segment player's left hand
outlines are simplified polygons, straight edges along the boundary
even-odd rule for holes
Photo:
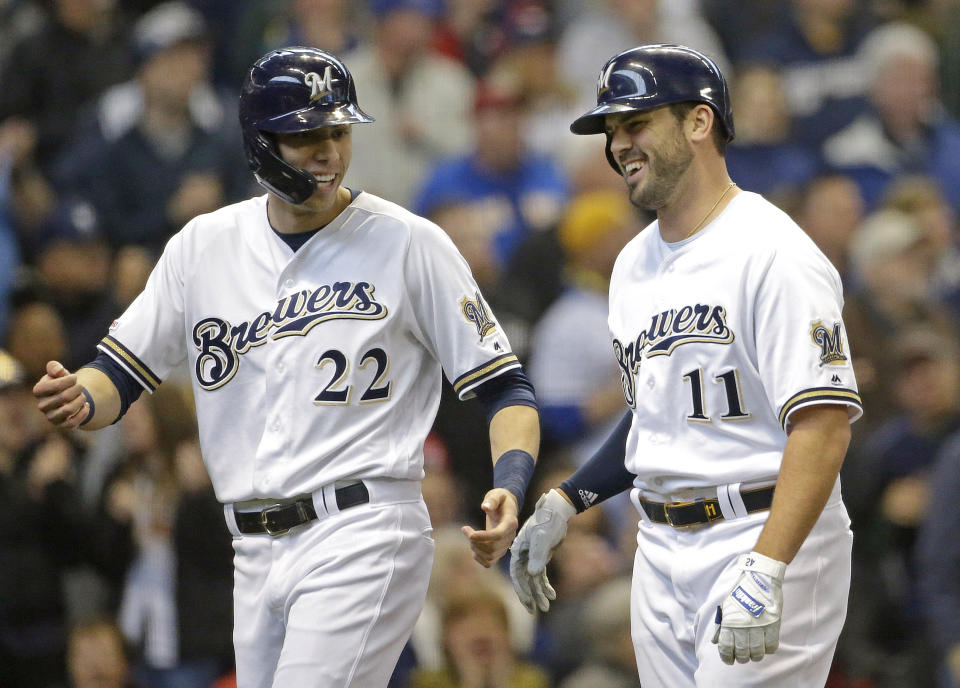
[[[488,569],[506,553],[516,534],[518,526],[518,507],[516,497],[506,489],[495,488],[486,493],[481,506],[486,515],[486,529],[478,531],[469,526],[463,526],[462,531],[470,542],[474,560]]]
[[[782,602],[782,586],[786,564],[755,552],[741,555],[738,567],[742,572],[733,589],[717,610],[717,628],[712,642],[717,644],[721,660],[725,663],[759,661],[768,653],[773,653],[778,649]]]

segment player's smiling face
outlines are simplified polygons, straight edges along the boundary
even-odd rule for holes
[[[304,203],[297,206],[298,210],[313,213],[325,214],[336,207],[338,192],[352,155],[351,131],[350,125],[339,125],[291,134],[273,134],[280,156],[291,165],[311,173],[316,181],[316,188],[312,196]]]
[[[682,177],[692,162],[694,155],[690,144],[684,136],[683,127],[668,106],[642,112],[630,112],[606,117],[606,131],[610,138],[610,151],[620,168],[628,187],[631,201],[636,206],[650,210],[658,210],[669,203]]]

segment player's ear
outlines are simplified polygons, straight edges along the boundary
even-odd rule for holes
[[[715,118],[715,114],[712,108],[703,103],[699,103],[690,110],[685,120],[685,130],[688,137],[692,142],[698,143],[711,137]]]

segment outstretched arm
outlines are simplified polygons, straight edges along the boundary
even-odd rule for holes
[[[626,490],[632,485],[634,476],[624,466],[626,441],[632,421],[632,411],[627,413],[598,451],[579,469],[559,487],[539,497],[535,511],[524,524],[511,549],[510,573],[518,598],[532,614],[536,608],[545,613],[556,595],[546,576],[546,566],[566,535],[568,522],[575,514]]]

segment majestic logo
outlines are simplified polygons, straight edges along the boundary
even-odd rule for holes
[[[471,300],[465,297],[460,301],[461,311],[466,320],[475,326],[482,342],[485,336],[496,329],[496,324],[491,318],[488,309],[479,292],[476,292],[476,300]]]
[[[617,339],[613,340],[614,352],[620,368],[621,381],[626,401],[630,407],[636,408],[635,386],[635,377],[639,371],[642,359],[664,355],[669,356],[678,346],[697,342],[721,344],[730,344],[734,339],[734,334],[726,323],[725,307],[697,304],[654,314],[648,328],[640,332],[635,341],[625,344]]]
[[[268,341],[290,336],[304,336],[318,324],[337,319],[377,320],[387,316],[387,308],[373,298],[374,286],[367,282],[337,282],[332,285],[323,285],[311,292],[304,290],[280,299],[272,312],[266,311],[246,322],[233,326],[225,320],[215,317],[204,318],[195,324],[192,331],[192,341],[199,351],[195,366],[195,373],[201,388],[214,390],[228,383],[238,370],[241,356],[253,348],[264,344]]]
[[[322,77],[315,72],[308,72],[304,77],[304,82],[311,89],[310,100],[312,102],[332,93],[332,67],[328,65],[325,69]]]
[[[847,357],[844,353],[840,322],[835,322],[830,330],[821,321],[817,321],[812,324],[810,335],[813,342],[820,350],[820,365],[844,365],[847,361]]]

